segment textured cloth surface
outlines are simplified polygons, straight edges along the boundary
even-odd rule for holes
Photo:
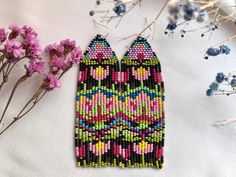
[[[156,55],[152,50],[146,39],[139,37],[133,42],[131,46],[125,54],[120,65],[115,54],[112,50],[109,43],[101,35],[97,35],[92,41],[85,52],[84,57],[80,63],[78,77],[78,85],[76,101],[76,136],[75,140],[76,146],[77,166],[84,166],[100,167],[109,166],[132,167],[153,167],[162,168],[163,160],[164,130],[164,84],[162,79],[160,63]]]
[[[155,39],[149,41],[161,60],[163,76],[165,80],[165,91],[166,95],[165,108],[166,117],[165,144],[165,166],[160,170],[145,168],[124,169],[116,168],[79,168],[75,166],[74,137],[75,113],[75,102],[76,82],[78,67],[74,68],[65,75],[62,80],[62,88],[48,94],[25,119],[15,125],[0,138],[0,177],[131,177],[232,177],[236,177],[236,129],[232,126],[220,129],[211,126],[215,121],[227,118],[236,118],[236,95],[229,96],[206,97],[205,92],[218,71],[227,72],[235,70],[236,62],[236,48],[234,44],[230,45],[232,52],[230,56],[204,60],[202,51],[235,33],[235,24],[228,25],[213,33],[212,40],[200,39],[200,32],[187,34],[183,40],[176,32],[173,37],[164,36],[163,32],[168,22],[166,18],[167,12],[165,11],[158,20],[156,27]],[[31,25],[39,34],[40,43],[44,46],[62,39],[69,38],[77,40],[84,51],[93,37],[98,33],[105,35],[107,31],[103,28],[94,24],[88,13],[94,6],[94,0],[45,0],[0,0],[0,26],[6,26],[13,22]],[[133,9],[128,15],[124,17],[117,29],[110,27],[107,39],[120,59],[126,50],[125,46],[129,47],[134,38],[120,41],[120,38],[129,36],[144,29],[145,17],[151,22],[165,0],[145,0],[140,8]],[[19,109],[24,103],[27,93],[32,93],[35,86],[27,83],[25,87],[19,87],[19,92],[16,93],[17,97],[10,109]],[[18,79],[20,70],[17,70],[12,76]],[[1,101],[7,95],[3,92],[0,96]],[[190,29],[198,27],[193,24]],[[7,86],[4,91],[10,90]],[[113,20],[111,25],[117,22]],[[14,115],[10,112],[9,117]]]

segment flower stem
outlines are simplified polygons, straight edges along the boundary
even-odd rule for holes
[[[21,110],[17,116],[17,117],[14,118],[11,123],[0,132],[0,136],[1,135],[15,123],[22,118],[33,109],[36,104],[43,98],[48,91],[49,90],[45,90],[45,87],[44,82],[34,94],[31,98],[25,105]],[[28,109],[28,107],[32,102],[32,104]]]
[[[14,124],[19,120],[23,118],[26,114],[30,112],[34,107],[46,94],[49,90],[47,88],[47,83],[43,82],[41,85],[29,100],[24,106],[18,114],[7,127],[5,127],[1,132],[0,130],[0,135],[1,135]],[[68,68],[60,74],[58,78],[60,79],[70,68]],[[17,84],[16,82],[16,86],[17,88]],[[33,104],[30,106],[28,105]],[[20,81],[19,83],[21,83]]]
[[[17,88],[21,83],[27,79],[27,75],[24,75],[20,78],[19,79],[14,86],[12,90],[9,98],[2,114],[0,120],[0,125],[2,123],[3,119],[8,108],[12,99]]]
[[[169,2],[171,0],[166,0],[166,1],[159,12],[158,13],[154,20],[141,31],[138,35],[139,36],[140,36],[148,29],[153,25],[154,25],[162,13]]]
[[[6,60],[5,62],[3,62],[0,69],[0,73],[1,73],[8,63]]]
[[[3,86],[7,81],[9,76],[13,69],[16,64],[15,62],[12,66],[11,63],[8,63],[6,70],[5,72],[4,68],[5,70],[5,66],[2,71],[2,77],[3,77],[2,81],[0,85],[0,92]]]

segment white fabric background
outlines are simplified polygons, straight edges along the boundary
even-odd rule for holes
[[[236,69],[236,50],[235,41],[229,44],[232,49],[232,54],[226,57],[222,56],[211,58],[207,61],[203,59],[204,50],[212,44],[223,40],[235,32],[235,25],[227,25],[213,34],[212,40],[200,39],[200,32],[187,34],[183,40],[178,33],[173,38],[165,36],[163,32],[167,23],[165,12],[157,23],[155,40],[149,41],[161,60],[166,89],[166,121],[165,166],[162,170],[150,169],[135,169],[103,168],[99,169],[89,168],[79,168],[75,167],[74,143],[74,102],[75,98],[77,67],[73,68],[62,80],[63,84],[62,88],[48,94],[36,107],[32,112],[5,133],[0,139],[0,177],[101,177],[105,176],[124,177],[135,177],[139,176],[146,177],[156,176],[167,177],[236,177],[236,129],[232,126],[220,129],[215,128],[211,125],[215,121],[227,118],[236,118],[236,96],[218,96],[210,98],[205,96],[205,92],[209,84],[214,78],[218,71],[228,72]],[[43,46],[67,38],[75,39],[81,46],[83,51],[97,33],[106,34],[106,29],[94,25],[88,12],[95,7],[93,0],[49,0],[0,0],[0,15],[1,19],[0,26],[4,27],[12,23],[31,25],[39,34],[40,41]],[[118,29],[110,28],[108,39],[113,49],[121,59],[127,47],[134,40],[118,41],[119,37],[127,36],[140,31],[144,26],[144,17],[148,16],[151,21],[164,1],[145,0],[141,9],[137,8],[124,18]],[[8,114],[8,118],[12,117],[32,91],[35,85],[27,84],[20,88]],[[4,91],[1,95],[1,103],[0,110],[3,110],[3,102],[6,98],[9,87],[5,87]],[[19,77],[19,68],[12,77]],[[37,76],[33,82],[37,84]]]

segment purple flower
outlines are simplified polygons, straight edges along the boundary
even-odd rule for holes
[[[7,41],[5,45],[4,46],[4,50],[3,48],[4,52],[6,52],[9,56],[10,62],[14,62],[20,60],[24,55],[25,57],[25,51],[22,47],[20,42],[15,39]]]
[[[41,47],[39,44],[38,40],[35,38],[27,38],[23,43],[23,47],[26,51],[26,54],[29,59],[40,59],[42,58]]]
[[[27,74],[29,77],[33,75],[35,73],[37,73],[42,74],[45,68],[44,67],[45,62],[41,61],[31,60],[30,59],[29,64],[30,65],[26,66],[25,67],[27,71]]]
[[[53,73],[55,73],[59,71],[59,70],[63,70],[63,71],[67,68],[67,64],[64,58],[56,56],[55,54],[54,56],[52,56],[50,63],[50,67]]]
[[[80,47],[75,47],[70,53],[68,59],[68,63],[69,65],[78,64],[81,58],[82,58],[82,54],[83,55]]]
[[[60,56],[62,55],[64,51],[64,47],[60,45],[56,44],[52,44],[48,45],[45,49],[45,52],[48,52],[51,56],[55,55]]]
[[[21,28],[15,24],[11,24],[9,27],[10,30],[12,30],[10,34],[9,33],[9,38],[10,40],[15,38],[20,34],[22,33],[22,28]]]
[[[50,75],[46,75],[44,79],[44,80],[48,85],[48,89],[51,90],[56,88],[60,88],[61,87],[61,83],[60,82],[56,76],[52,74],[48,74]]]
[[[5,29],[1,28],[0,29],[0,45],[5,41],[7,37],[7,32],[6,34]]]
[[[60,42],[61,47],[62,46],[63,46],[67,53],[71,51],[75,48],[76,44],[77,43],[73,40],[67,39],[63,40]]]
[[[9,30],[10,28],[13,32],[20,33],[22,32],[22,29],[18,26],[16,24],[13,24],[9,25]]]
[[[19,32],[22,37],[25,38],[37,38],[38,34],[30,27],[26,26],[23,26],[20,32]]]
[[[41,48],[38,41],[37,37],[38,35],[31,27],[25,26],[22,29],[20,34],[23,39],[23,43],[22,41],[23,47],[26,51],[26,56],[30,59],[40,59],[42,58],[41,53]]]

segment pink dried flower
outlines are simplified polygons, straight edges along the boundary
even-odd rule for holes
[[[4,46],[4,50],[3,48],[4,52],[6,52],[10,57],[10,62],[14,62],[20,60],[24,55],[25,57],[25,51],[22,47],[20,42],[15,39],[9,41],[8,40]]]
[[[37,38],[38,34],[30,27],[26,26],[23,26],[20,34],[23,39],[23,47],[26,51],[26,56],[30,59],[41,59],[42,57],[41,51],[41,47],[40,46]]]
[[[45,52],[48,52],[51,56],[54,55],[61,56],[62,55],[64,51],[64,47],[60,45],[56,44],[51,44],[47,46],[46,45]]]
[[[62,46],[63,46],[67,53],[71,51],[75,48],[76,44],[77,43],[73,40],[67,39],[63,40],[60,42],[61,47]]]
[[[69,64],[73,65],[74,64],[78,64],[83,55],[82,52],[81,48],[79,47],[75,47],[70,53],[68,60]]]
[[[43,74],[41,73],[43,73],[45,68],[44,66],[45,62],[41,61],[31,60],[30,59],[29,64],[30,65],[26,66],[25,67],[27,71],[27,74],[29,77],[33,75],[35,73]]]
[[[46,75],[44,79],[44,80],[48,85],[48,89],[51,90],[56,88],[60,88],[61,86],[61,84],[59,80],[55,75],[51,74],[47,75]]]
[[[10,40],[16,38],[21,32],[22,34],[22,28],[21,28],[15,24],[11,24],[10,26],[9,24],[9,29],[12,30],[10,34],[9,33],[9,38]]]
[[[6,33],[4,28],[0,28],[0,45],[5,41],[7,37],[7,33]]]
[[[27,38],[23,43],[23,47],[26,51],[26,54],[29,59],[40,59],[42,58],[41,47],[39,44],[38,40],[34,38]]]
[[[63,70],[64,71],[67,67],[66,60],[65,62],[64,58],[56,56],[55,54],[54,56],[52,56],[51,60],[49,64],[50,64],[50,67],[53,73],[57,73],[59,70]]]
[[[33,28],[27,26],[23,26],[21,29],[21,31],[19,32],[22,37],[25,38],[37,38],[38,34],[33,30]]]
[[[15,24],[11,24],[10,26],[9,24],[9,29],[10,29],[14,32],[21,33],[22,31],[22,29],[18,26]]]

